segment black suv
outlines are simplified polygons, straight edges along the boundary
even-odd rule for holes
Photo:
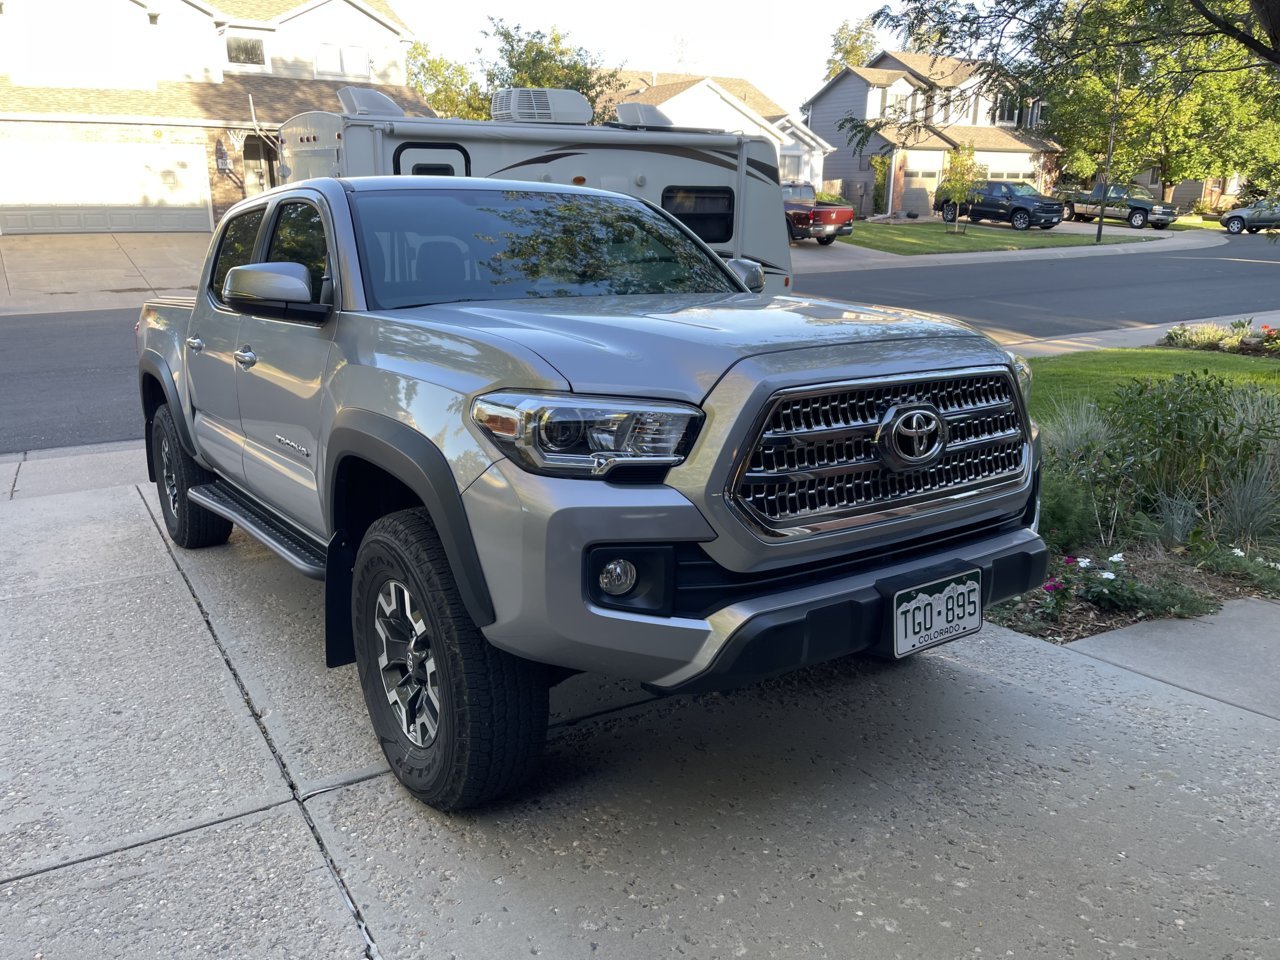
[[[982,183],[969,200],[959,206],[940,197],[935,200],[934,211],[941,211],[944,222],[953,222],[958,215],[967,215],[974,224],[983,220],[1008,221],[1015,230],[1027,230],[1033,225],[1045,230],[1053,228],[1063,219],[1063,205],[1061,201],[1042,195],[1029,185],[1019,181],[1001,181],[989,180]]]

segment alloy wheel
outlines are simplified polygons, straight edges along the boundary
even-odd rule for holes
[[[378,663],[385,694],[402,732],[416,746],[425,747],[433,741],[438,730],[440,715],[440,680],[427,623],[407,587],[398,581],[388,580],[379,591],[375,616],[375,631],[383,644]]]
[[[176,517],[179,509],[179,491],[169,438],[165,437],[161,442],[160,452],[162,480],[171,514]]]

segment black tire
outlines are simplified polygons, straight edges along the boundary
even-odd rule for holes
[[[820,245],[830,245],[835,241],[836,237],[834,236],[824,236],[816,239]]]
[[[1261,227],[1246,227],[1248,234],[1254,234],[1258,233],[1261,229]]]
[[[485,639],[467,614],[435,529],[425,509],[412,509],[385,516],[371,525],[358,550],[353,575],[353,623],[357,666],[370,719],[393,772],[410,793],[441,811],[459,810],[491,800],[518,787],[537,766],[544,747],[548,716],[548,690],[546,668],[497,649]],[[390,698],[403,696],[398,713]]]
[[[172,414],[166,403],[154,412],[152,424],[152,460],[164,523],[170,538],[180,547],[192,549],[223,544],[229,537],[233,526],[231,522],[190,501],[186,495],[190,488],[212,482],[216,477],[200,465],[183,449]]]
[[[1126,219],[1130,227],[1139,230],[1146,226],[1148,219],[1148,213],[1144,210],[1140,208],[1130,211]]]
[[[1245,228],[1245,221],[1240,217],[1232,217],[1223,224],[1228,233],[1235,235],[1240,234]]]
[[[1077,219],[1077,215],[1074,208],[1073,204],[1069,203],[1064,205],[1062,218],[1064,222],[1068,222]]]
[[[1053,229],[1056,224],[1052,223],[1042,224],[1038,225],[1040,229],[1045,230],[1049,230]]]
[[[978,224],[982,222],[983,218],[980,216],[970,212],[969,219],[972,224]]]
[[[956,221],[958,213],[957,205],[953,203],[945,203],[942,208],[942,218],[944,222],[951,223]]]
[[[1168,227],[1168,223],[1152,223],[1151,225],[1154,230],[1163,230]]]
[[[1017,209],[1012,212],[1010,216],[1010,222],[1014,230],[1020,231],[1024,231],[1029,229],[1031,225],[1031,217],[1028,211]]]

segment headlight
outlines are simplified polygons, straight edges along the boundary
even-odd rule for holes
[[[702,419],[701,411],[688,405],[655,401],[631,401],[563,394],[528,394],[501,392],[478,397],[472,404],[471,418],[508,456],[533,473],[600,478],[623,466],[674,466],[684,460]]]
[[[1024,400],[1024,404],[1029,404],[1031,392],[1033,376],[1032,370],[1026,358],[1010,351],[1006,351],[1016,373],[1019,387]]]

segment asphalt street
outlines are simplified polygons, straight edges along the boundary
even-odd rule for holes
[[[798,293],[911,308],[958,317],[986,329],[992,328],[1034,336],[1060,337],[1134,324],[1155,324],[1275,309],[1280,300],[1280,247],[1260,235],[1232,237],[1223,245],[1197,250],[1161,251],[1158,247],[1129,256],[1100,256],[1019,262],[1013,261],[862,270],[855,272],[797,274],[795,285]]]

